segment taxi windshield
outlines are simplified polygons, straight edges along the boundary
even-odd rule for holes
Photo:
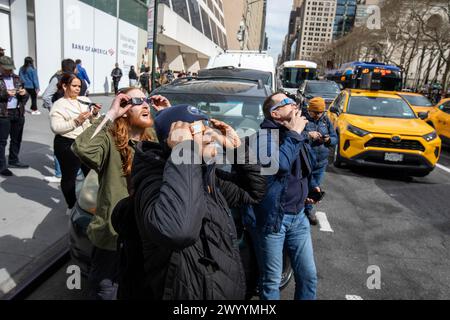
[[[378,97],[363,97],[360,96],[356,97],[351,97],[349,103],[347,113],[355,115],[374,117],[396,118],[403,119],[412,119],[416,118],[414,111],[410,107],[405,101],[401,99]]]
[[[412,106],[425,107],[432,107],[433,105],[429,100],[429,99],[423,96],[403,95],[401,96],[406,99]]]

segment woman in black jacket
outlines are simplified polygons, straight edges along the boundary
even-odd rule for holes
[[[210,159],[215,157],[216,143],[226,148],[236,148],[240,146],[240,141],[233,129],[222,122],[211,120],[212,125],[224,134],[218,134],[203,123],[209,118],[195,108],[187,106],[178,106],[162,111],[155,119],[155,127],[160,143],[145,142],[140,144],[136,151],[132,176],[134,189],[133,204],[134,208],[119,205],[115,211],[127,211],[123,207],[134,212],[139,238],[132,241],[142,248],[143,262],[140,297],[125,294],[119,297],[123,299],[138,298],[157,300],[240,300],[245,298],[245,277],[239,253],[239,243],[230,207],[255,204],[265,196],[265,178],[261,176],[260,166],[247,164],[234,166],[235,176],[218,170]],[[114,225],[119,234],[124,234],[123,225],[115,212]],[[200,154],[205,160],[193,159]],[[181,163],[179,155],[187,162]],[[130,282],[124,286],[130,288]]]

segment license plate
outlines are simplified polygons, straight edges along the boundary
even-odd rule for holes
[[[385,161],[396,162],[402,162],[404,160],[404,156],[403,154],[393,153],[385,153]]]

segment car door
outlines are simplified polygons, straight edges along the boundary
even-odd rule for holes
[[[447,101],[440,107],[441,111],[439,114],[438,121],[438,127],[439,125],[438,131],[440,134],[448,138],[450,138],[450,101]]]

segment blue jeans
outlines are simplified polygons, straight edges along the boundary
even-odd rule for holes
[[[315,187],[320,187],[324,178],[326,172],[327,166],[323,166],[325,167],[315,169],[312,173],[312,178],[309,187],[310,190],[317,188]],[[312,204],[306,204],[305,207],[305,213],[308,214],[312,212],[314,207]]]
[[[285,215],[282,224],[280,232],[268,234],[259,232],[253,232],[255,245],[258,247],[255,251],[258,256],[258,261],[260,265],[260,298],[263,300],[280,300],[280,287],[283,264],[283,251],[285,247],[289,255],[296,282],[295,300],[316,300],[317,278],[309,221],[303,211],[297,215]]]
[[[61,178],[62,176],[61,168],[58,160],[55,155],[54,157],[55,171],[55,175],[56,177]]]

